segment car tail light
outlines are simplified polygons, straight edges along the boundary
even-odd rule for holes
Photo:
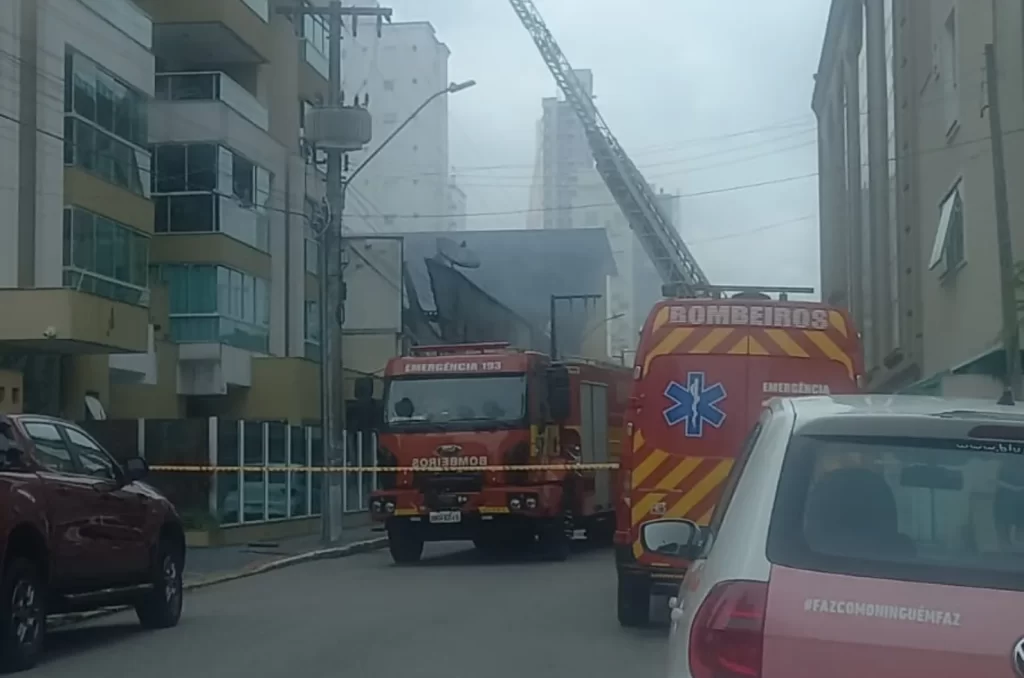
[[[718,584],[710,591],[695,615],[691,629],[689,643],[689,663],[693,678],[760,678],[761,674],[764,623],[767,600],[768,585],[762,582],[744,581],[727,581]]]

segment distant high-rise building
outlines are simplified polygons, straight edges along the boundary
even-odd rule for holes
[[[640,327],[655,299],[660,298],[660,280],[632,230],[595,167],[592,153],[581,122],[571,104],[561,98],[551,97],[542,100],[542,115],[537,128],[538,149],[531,198],[531,213],[528,225],[532,228],[605,228],[616,266],[616,274],[609,277],[607,289],[608,329],[608,351],[613,356],[634,349]],[[576,70],[576,76],[589,94],[593,96],[593,76],[591,70]],[[666,207],[671,202],[666,195]]]
[[[356,231],[435,231],[448,229],[451,199],[448,134],[448,96],[441,96],[430,103],[365,169],[350,187],[346,215],[347,226]],[[364,151],[350,154],[350,166],[355,168],[429,97],[448,86],[449,48],[437,38],[434,27],[428,22],[396,22],[383,25],[382,37],[378,38],[373,22],[364,19],[355,37],[348,25],[343,50],[344,91],[348,100],[369,95],[369,108],[373,116],[373,141]],[[361,5],[374,5],[378,3],[364,0]]]

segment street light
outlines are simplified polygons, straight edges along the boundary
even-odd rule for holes
[[[342,208],[344,208],[344,198],[348,186],[363,169],[410,123],[431,103],[436,99],[447,94],[454,94],[477,85],[476,81],[471,79],[460,83],[451,83],[445,88],[436,92],[423,101],[404,121],[389,134],[379,146],[364,159],[348,177],[342,179]]]
[[[414,119],[433,101],[442,96],[462,91],[476,85],[475,79],[452,84],[428,97],[363,160],[348,177],[341,177],[338,184],[328,184],[328,197],[334,187],[338,187],[337,202],[331,205],[332,216],[320,233],[319,281],[320,309],[318,320],[321,343],[319,375],[321,397],[320,412],[323,431],[325,466],[339,461],[333,458],[334,445],[347,435],[344,393],[343,330],[346,290],[344,280],[344,263],[339,261],[345,252],[343,240],[343,221],[348,187],[364,168]],[[331,475],[325,475],[321,482],[321,502],[322,538],[325,543],[333,542]],[[332,254],[339,258],[336,283],[340,292],[340,300],[333,309],[328,307],[330,258]],[[347,466],[347,455],[341,454],[341,466]],[[331,369],[337,370],[337,380],[331,380]],[[336,315],[334,325],[329,322],[333,311]],[[327,243],[336,244],[336,248],[328,248]],[[340,160],[336,160],[334,166],[340,168]],[[332,241],[331,230],[337,239]],[[333,351],[323,349],[333,346]],[[337,357],[330,361],[332,354]],[[329,171],[329,180],[333,177]]]

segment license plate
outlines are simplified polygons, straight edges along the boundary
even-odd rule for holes
[[[462,515],[460,511],[438,511],[429,513],[429,522],[436,524],[445,524],[460,523]]]

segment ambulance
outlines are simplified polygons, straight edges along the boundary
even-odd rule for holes
[[[864,365],[858,333],[846,311],[816,302],[790,301],[785,291],[776,299],[750,289],[729,296],[720,288],[707,298],[666,299],[655,305],[643,327],[635,359],[620,460],[621,497],[616,512],[617,615],[623,627],[647,624],[652,595],[673,595],[695,554],[683,558],[650,551],[641,540],[641,526],[652,521],[689,520],[706,527],[736,459],[766,400],[771,398],[858,393]]]

